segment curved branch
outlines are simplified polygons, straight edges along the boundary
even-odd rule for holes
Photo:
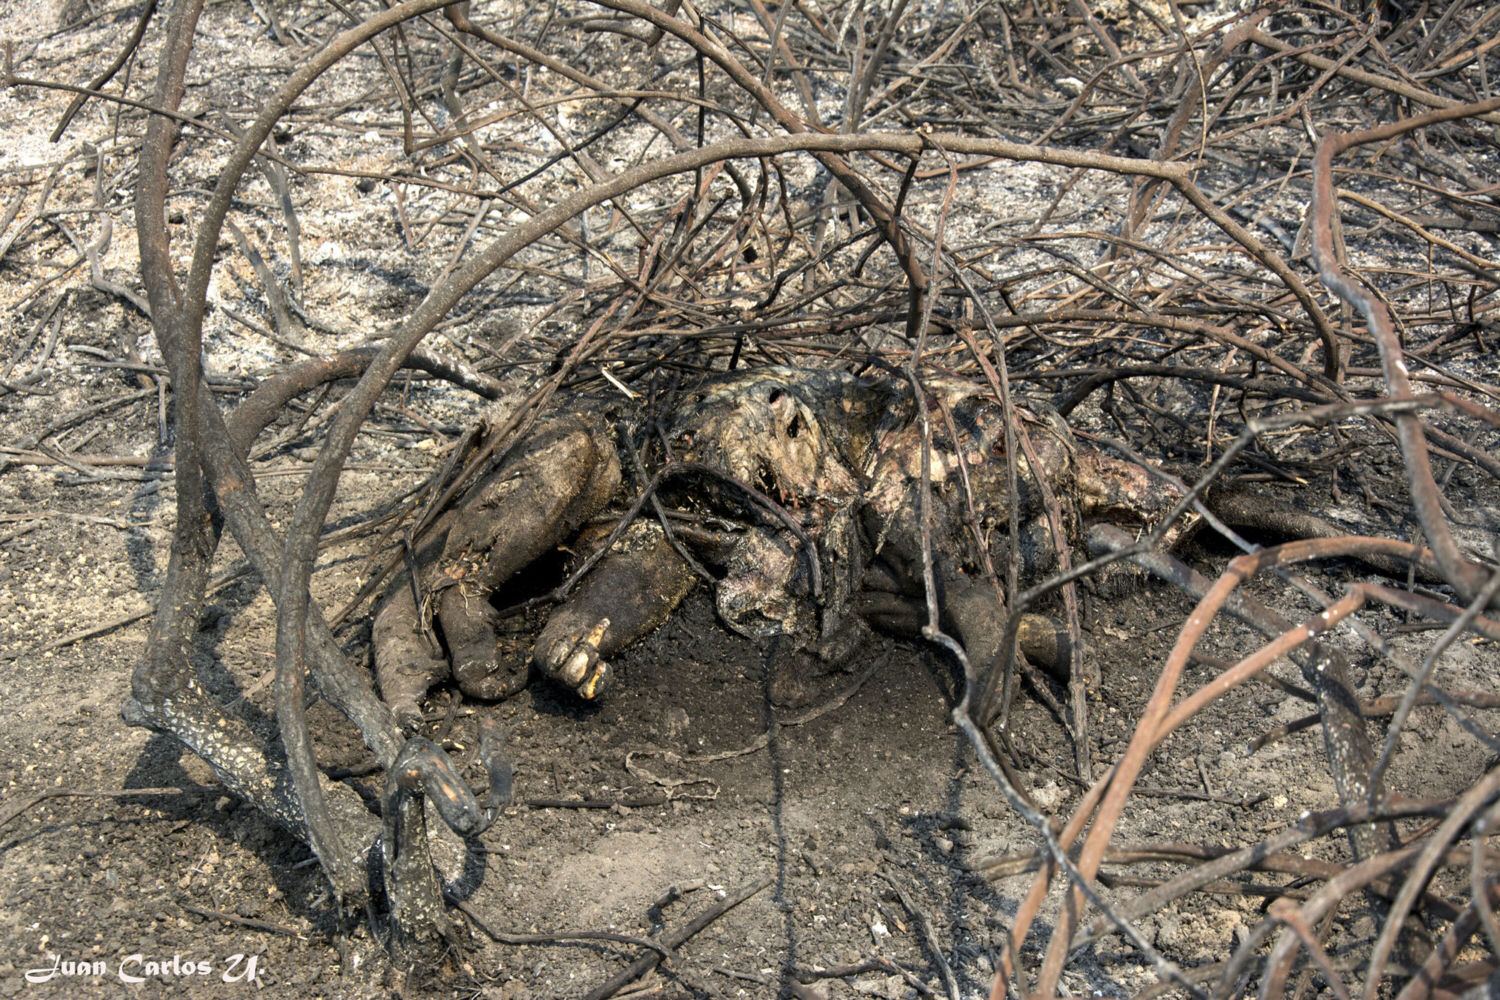
[[[1358,145],[1387,140],[1428,125],[1481,114],[1500,108],[1500,98],[1452,107],[1355,133],[1327,133],[1319,140],[1313,166],[1314,184],[1309,216],[1314,264],[1325,285],[1346,303],[1359,310],[1378,349],[1388,394],[1399,397],[1412,394],[1408,372],[1389,309],[1378,297],[1364,290],[1342,267],[1333,247],[1332,216],[1335,202],[1332,178],[1332,158]],[[1489,572],[1463,555],[1449,528],[1432,470],[1422,423],[1416,415],[1409,413],[1394,416],[1414,507],[1426,537],[1447,581],[1457,590],[1466,603],[1473,601],[1489,581]]]

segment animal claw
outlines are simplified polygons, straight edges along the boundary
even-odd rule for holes
[[[570,642],[565,638],[555,642],[542,659],[541,665],[547,672],[575,690],[585,699],[593,699],[602,688],[609,672],[608,662],[600,658],[599,648],[611,624],[610,619],[602,617],[586,634]]]

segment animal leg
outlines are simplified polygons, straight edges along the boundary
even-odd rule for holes
[[[928,617],[921,597],[923,585],[922,526],[913,503],[896,505],[883,515],[876,509],[866,510],[866,533],[878,540],[879,560],[866,569],[860,601],[861,614],[873,625],[905,636],[920,637]],[[930,556],[937,585],[941,625],[964,645],[968,658],[980,677],[1000,654],[1005,625],[992,585],[960,569],[958,557],[936,544]],[[1065,632],[1049,617],[1023,613],[1016,642],[1028,659],[1057,676],[1065,675],[1069,665],[1069,648]],[[964,529],[950,506],[936,503],[931,534],[936,539],[960,537]],[[1021,539],[1023,551],[1029,546]]]
[[[543,672],[588,700],[597,696],[610,679],[608,659],[660,626],[690,591],[697,578],[656,523],[638,522],[625,533],[616,545],[582,581],[565,602],[554,611],[534,645],[533,658]]]
[[[401,725],[413,729],[421,722],[420,702],[428,689],[448,676],[450,668],[440,648],[434,648],[428,631],[422,627],[421,615],[416,605],[408,577],[403,575],[401,581],[378,613],[373,626],[372,643],[377,680],[381,695]]]
[[[940,610],[943,626],[961,642],[975,670],[982,676],[986,667],[999,656],[1005,625],[991,588],[979,581],[965,579],[947,581]],[[859,593],[857,604],[860,615],[874,627],[907,638],[920,638],[927,619],[924,603],[921,599],[882,589],[871,589]],[[1017,643],[1026,658],[1059,678],[1066,673],[1069,663],[1069,650],[1066,634],[1059,624],[1047,616],[1024,613],[1019,624]]]
[[[450,665],[425,618],[425,612],[418,607],[410,572],[399,573],[378,608],[372,630],[372,655],[379,692],[401,726],[414,730],[421,722],[420,703],[429,688],[450,676]],[[455,519],[455,512],[449,511],[436,520],[413,555],[418,574],[440,556],[444,537]]]
[[[496,587],[575,534],[585,521],[603,508],[620,484],[619,460],[608,432],[597,421],[580,414],[567,414],[555,421],[518,454],[482,482],[461,510],[448,536],[433,589],[441,588],[437,613],[452,660],[454,677],[465,694],[487,699],[509,696],[526,684],[526,664],[503,661],[497,654],[496,615],[488,596]]]
[[[999,609],[993,588],[981,581],[966,581],[945,588],[943,614],[964,646],[979,676],[983,676],[988,666],[999,657],[1006,622]],[[1066,681],[1070,658],[1070,649],[1066,630],[1051,617],[1023,612],[1018,629],[1017,644],[1028,660],[1061,680]]]

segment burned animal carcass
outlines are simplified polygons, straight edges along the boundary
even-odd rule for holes
[[[1005,566],[1013,543],[1031,574],[1048,568],[1057,553],[1041,502],[1046,493],[1065,499],[1072,519],[1121,510],[1147,521],[1166,513],[1176,496],[1151,484],[1145,471],[1079,444],[1059,417],[1037,409],[1013,408],[1028,444],[1017,450],[1014,496],[1010,478],[1004,408],[985,387],[954,378],[923,379],[919,399],[909,378],[776,367],[718,376],[683,394],[662,420],[651,460],[658,464],[662,498],[713,517],[677,522],[671,536],[652,518],[636,519],[548,618],[528,655],[508,653],[497,644],[495,591],[562,547],[581,558],[605,539],[613,517],[645,484],[626,489],[622,468],[644,469],[646,462],[622,462],[621,436],[594,399],[565,408],[517,447],[439,522],[418,562],[418,579],[394,587],[377,614],[373,645],[381,693],[404,722],[413,723],[426,690],[451,674],[465,694],[490,700],[510,695],[525,684],[530,664],[584,698],[596,698],[610,679],[610,658],[660,625],[704,574],[711,578],[718,615],[729,628],[751,637],[777,636],[824,660],[845,657],[873,625],[911,635],[924,625],[924,529],[945,626],[979,658],[998,649],[1002,622],[989,572]],[[1022,631],[1023,648],[1045,660],[1058,658],[1056,631],[1041,618]],[[1019,538],[1010,538],[1014,507]]]

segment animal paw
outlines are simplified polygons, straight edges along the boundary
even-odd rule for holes
[[[535,660],[544,672],[561,683],[572,688],[582,697],[590,700],[596,697],[606,685],[610,674],[609,664],[600,655],[600,647],[611,625],[610,618],[600,618],[593,626],[581,631],[568,631],[560,635],[548,635],[549,628],[538,641]]]
[[[523,657],[505,655],[498,642],[486,642],[452,649],[453,677],[465,695],[484,700],[499,700],[512,696],[524,688],[528,680],[529,666]]]

